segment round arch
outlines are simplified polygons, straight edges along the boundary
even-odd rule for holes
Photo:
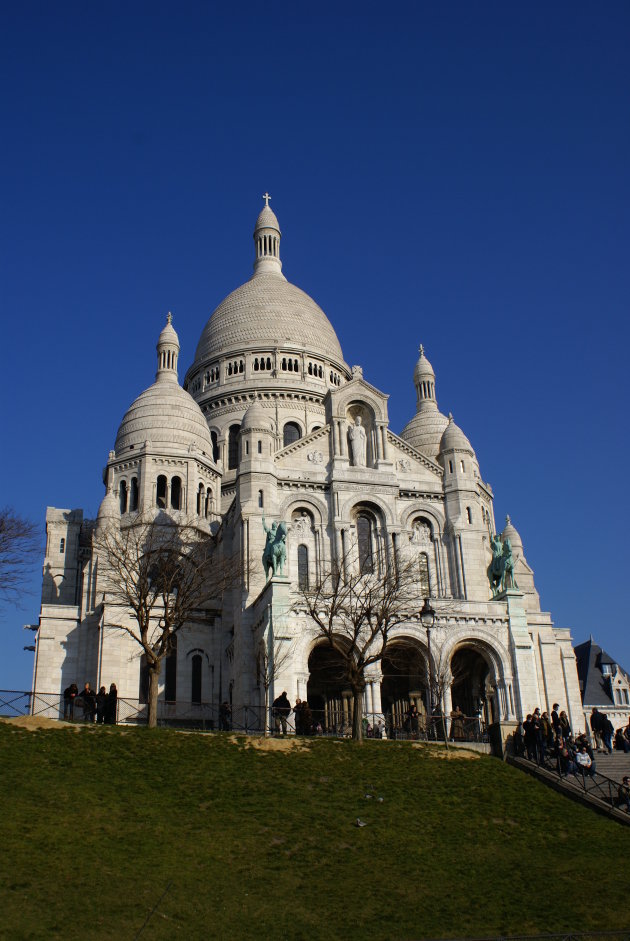
[[[402,735],[417,735],[426,728],[426,720],[428,705],[428,653],[426,647],[416,639],[404,634],[399,634],[391,638],[386,647],[381,660],[381,705],[389,737],[396,737]]]
[[[423,516],[431,523],[433,530],[434,537],[441,536],[443,532],[444,520],[442,516],[432,507],[431,508],[419,503],[406,508],[400,517],[401,530],[407,530],[411,528],[411,523],[416,516]]]
[[[345,661],[341,653],[324,641],[317,639],[312,645],[307,662],[308,675],[307,692],[307,700],[311,710],[315,729],[320,725],[323,731],[344,734],[352,727],[353,697],[349,681],[346,676]]]
[[[393,508],[384,500],[378,494],[370,493],[368,500],[360,498],[354,492],[346,501],[341,508],[340,518],[348,525],[351,521],[352,510],[356,507],[367,506],[371,505],[379,511],[382,515],[382,522],[389,528],[396,525]]]
[[[294,512],[302,506],[311,511],[315,520],[315,525],[324,526],[324,521],[328,516],[328,508],[326,504],[311,494],[305,495],[292,494],[283,501],[279,508],[278,513],[280,519],[288,520]]]

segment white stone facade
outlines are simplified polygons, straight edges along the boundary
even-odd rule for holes
[[[291,652],[271,691],[271,698],[286,688],[290,700],[308,697],[313,709],[330,708],[347,693],[316,685],[313,626],[296,609],[298,579],[314,582],[327,566],[346,555],[362,530],[377,566],[392,566],[394,559],[418,558],[419,594],[430,596],[438,617],[430,639],[433,666],[458,658],[455,684],[446,693],[447,712],[455,704],[507,729],[537,706],[548,712],[557,701],[577,730],[585,727],[570,631],[555,628],[549,614],[542,611],[520,538],[509,520],[502,534],[512,545],[517,586],[493,599],[487,576],[494,527],[492,488],[483,480],[476,454],[463,432],[437,408],[435,374],[422,349],[415,372],[416,414],[399,436],[389,428],[387,395],[369,384],[358,367],[348,368],[332,325],[314,301],[286,280],[281,269],[279,224],[267,205],[256,223],[254,276],[221,303],[204,329],[182,389],[177,380],[178,339],[169,320],[158,341],[158,371],[155,383],[137,398],[124,418],[104,473],[106,491],[97,522],[84,521],[80,510],[50,509],[35,677],[36,691],[61,692],[68,684],[117,685],[121,699],[138,700],[141,652],[112,622],[92,540],[95,525],[129,525],[135,513],[155,508],[219,533],[226,551],[241,555],[243,581],[205,625],[183,629],[179,638],[176,663],[176,703],[167,709],[192,718],[204,712],[216,722],[219,703],[229,698],[235,718],[256,714],[264,699],[254,651],[270,630]],[[370,670],[364,705],[367,712],[390,717],[424,689],[430,641],[415,611],[393,637],[421,666],[392,672],[387,662]],[[265,541],[263,518],[288,523],[286,575],[266,583],[261,561]],[[358,422],[365,431],[363,452],[353,451],[351,430]],[[196,657],[195,693],[193,697],[192,659]]]

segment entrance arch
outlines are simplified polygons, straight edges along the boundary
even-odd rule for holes
[[[451,660],[451,671],[452,675],[451,696],[453,709],[458,705],[466,717],[479,717],[487,726],[499,718],[495,697],[496,679],[493,667],[478,647],[464,644],[454,651]]]
[[[427,672],[427,661],[422,651],[413,642],[400,640],[388,644],[381,661],[382,676],[381,691],[381,702],[388,733],[391,737],[406,732],[411,734],[422,731],[426,728],[426,710],[428,689]],[[407,722],[409,706],[416,706],[420,718],[415,722]]]
[[[347,679],[344,659],[338,651],[327,645],[319,644],[312,651],[308,659],[309,678],[307,686],[307,698],[313,717],[315,728],[319,722],[323,731],[344,734],[352,729],[352,721],[353,699],[351,687]]]

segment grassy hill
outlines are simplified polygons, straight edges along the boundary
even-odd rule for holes
[[[628,830],[548,790],[519,771],[488,757],[445,759],[441,749],[404,743],[304,740],[289,748],[222,735],[183,734],[164,730],[89,728],[30,731],[0,722],[1,861],[0,865],[1,939],[52,938],[133,939],[168,886],[140,939],[412,939],[618,928],[626,926]],[[368,825],[357,829],[357,816]]]

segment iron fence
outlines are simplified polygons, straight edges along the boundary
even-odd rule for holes
[[[596,798],[605,804],[609,810],[622,810],[622,803],[619,798],[618,789],[619,783],[595,770],[586,771],[578,765],[573,770],[563,771],[559,759],[547,757],[540,763],[523,755],[516,758],[534,768],[543,768],[563,783],[567,784],[592,797]]]
[[[441,939],[441,941],[630,941],[630,930],[616,931],[567,933],[525,935],[477,936],[465,938],[459,938]],[[438,941],[438,939],[421,939],[421,941]]]

